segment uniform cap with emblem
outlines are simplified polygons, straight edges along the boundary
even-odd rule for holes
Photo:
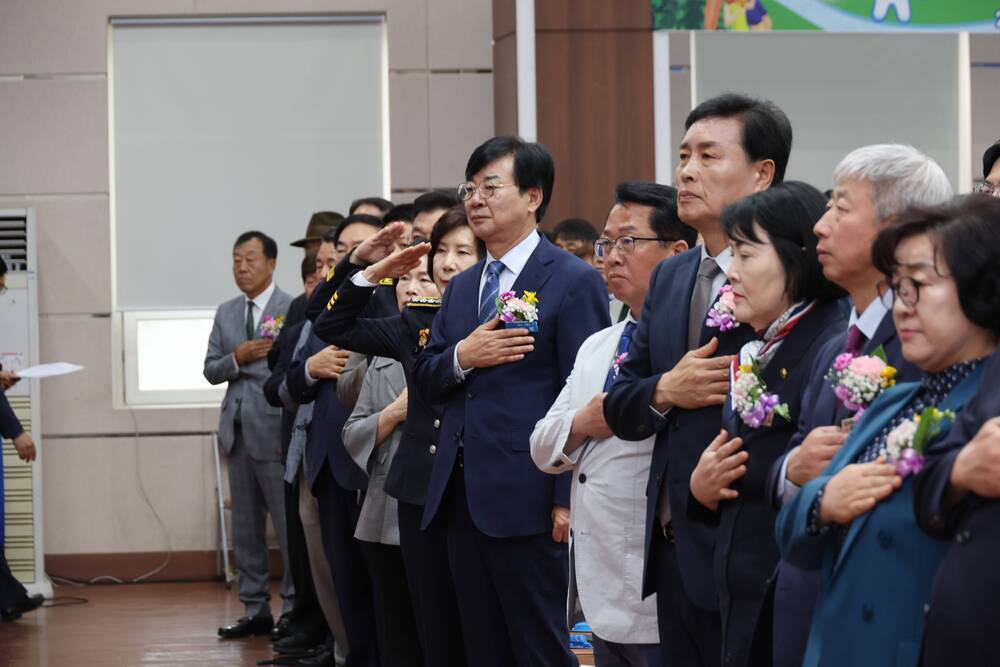
[[[304,247],[310,242],[316,242],[321,241],[326,233],[332,229],[335,229],[344,218],[342,214],[336,212],[326,211],[321,211],[313,214],[310,219],[306,230],[305,237],[289,244],[295,247]]]

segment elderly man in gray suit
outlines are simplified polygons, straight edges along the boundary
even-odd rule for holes
[[[250,231],[239,236],[233,248],[233,274],[241,295],[222,304],[217,310],[204,364],[204,376],[212,384],[229,383],[222,405],[218,437],[227,456],[232,508],[233,541],[239,580],[239,594],[247,612],[234,625],[218,628],[220,638],[235,638],[269,634],[274,626],[268,589],[270,562],[266,538],[266,517],[269,512],[277,535],[285,565],[281,586],[284,613],[293,608],[294,594],[286,554],[283,472],[281,461],[280,410],[269,405],[263,394],[263,385],[269,374],[266,357],[273,343],[273,337],[291,302],[291,297],[272,283],[277,254],[276,242],[262,232]]]
[[[660,660],[656,599],[641,599],[646,500],[645,491],[654,438],[628,443],[614,436],[603,417],[603,400],[629,350],[632,334],[642,310],[652,272],[659,263],[695,244],[696,232],[677,218],[675,189],[654,183],[632,182],[619,184],[602,236],[595,243],[596,255],[602,259],[610,292],[630,308],[626,319],[592,335],[581,345],[568,381],[545,417],[538,422],[529,441],[533,460],[542,471],[557,474],[572,470],[570,569],[568,620],[572,624],[578,607],[593,630],[595,664],[599,666],[666,667]]]

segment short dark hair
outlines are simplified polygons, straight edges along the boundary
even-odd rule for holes
[[[240,234],[233,246],[234,250],[241,245],[254,239],[258,239],[261,243],[266,258],[276,260],[278,253],[278,247],[275,241],[270,237],[260,231],[252,230]]]
[[[569,218],[560,222],[553,228],[552,232],[554,238],[562,237],[567,239],[583,241],[591,243],[599,238],[599,235],[590,222],[581,218]]]
[[[457,205],[450,208],[437,220],[432,229],[430,240],[431,248],[428,254],[428,272],[433,281],[434,278],[433,267],[434,259],[441,241],[447,234],[460,227],[465,226],[470,228],[465,209],[463,205]],[[484,241],[474,234],[477,255],[481,259],[485,256],[486,250]]]
[[[419,215],[427,212],[442,209],[449,209],[459,204],[460,202],[456,193],[444,191],[432,191],[421,194],[413,202],[414,211],[413,216],[415,218]]]
[[[736,93],[725,93],[702,102],[688,114],[685,123],[685,129],[689,129],[695,123],[706,118],[738,118],[742,121],[741,145],[749,161],[772,159],[775,165],[773,185],[779,184],[783,181],[792,145],[793,134],[789,119],[779,107],[769,100],[759,99]]]
[[[393,203],[386,199],[379,197],[367,197],[354,200],[351,204],[349,210],[349,215],[353,215],[358,208],[363,205],[370,205],[379,209],[383,215],[393,207]]]
[[[355,224],[366,224],[381,230],[385,225],[383,219],[367,214],[353,214],[348,216],[340,223],[336,229],[324,236],[323,242],[333,242],[335,245],[344,231],[349,227]]]
[[[792,302],[815,300],[826,301],[840,298],[847,293],[825,277],[817,253],[818,239],[812,229],[825,212],[827,201],[821,192],[809,184],[796,181],[789,181],[738,200],[723,210],[721,222],[725,234],[731,241],[758,244],[763,242],[757,232],[757,226],[766,233],[779,258],[786,276],[786,293]]]
[[[8,268],[6,261],[1,256],[0,259],[0,276],[3,276],[7,274]]]
[[[678,216],[676,188],[651,182],[629,181],[618,184],[615,191],[614,204],[635,204],[653,207],[650,219],[650,225],[654,233],[662,242],[685,241],[689,247],[694,247],[697,241],[697,231],[692,227],[682,222]]]
[[[975,194],[963,196],[945,204],[934,206],[912,206],[904,210],[876,236],[872,249],[872,260],[875,267],[887,277],[891,277],[897,268],[896,250],[901,242],[907,238],[926,234],[935,248],[935,257],[942,259],[955,282],[962,311],[972,323],[1000,336],[1000,199]]]
[[[306,253],[301,263],[300,271],[302,280],[305,281],[309,275],[316,272],[316,268],[317,252],[312,251]]]
[[[542,193],[542,201],[536,212],[536,221],[541,222],[548,204],[551,200],[555,170],[554,162],[548,151],[539,143],[526,142],[518,137],[508,136],[497,136],[488,140],[476,148],[470,156],[465,172],[466,181],[473,179],[474,175],[490,163],[509,155],[514,157],[514,177],[519,190],[522,194],[532,187],[538,187]]]
[[[413,204],[400,204],[394,206],[384,215],[382,219],[385,224],[400,221],[411,223],[415,217]]]

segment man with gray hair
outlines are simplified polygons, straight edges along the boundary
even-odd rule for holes
[[[848,430],[841,426],[854,415],[834,395],[833,387],[825,378],[836,357],[844,352],[857,356],[871,354],[881,346],[890,364],[897,369],[897,382],[917,380],[922,373],[904,359],[891,314],[892,291],[878,288],[882,277],[871,261],[871,246],[878,232],[907,206],[940,204],[952,197],[952,187],[938,163],[909,145],[881,144],[858,148],[847,155],[835,169],[833,194],[827,211],[813,229],[819,240],[817,251],[826,277],[849,292],[851,311],[848,332],[831,340],[818,354],[803,399],[797,434],[790,440],[786,454],[771,469],[773,501],[776,509],[825,468],[847,437]],[[819,587],[818,573],[801,571],[781,560],[775,579],[773,627],[773,665],[780,667],[802,664],[814,606]]]

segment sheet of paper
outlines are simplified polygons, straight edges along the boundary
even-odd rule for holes
[[[39,379],[44,378],[74,373],[83,369],[82,366],[64,362],[54,362],[21,369],[16,372],[22,378],[35,378]]]

